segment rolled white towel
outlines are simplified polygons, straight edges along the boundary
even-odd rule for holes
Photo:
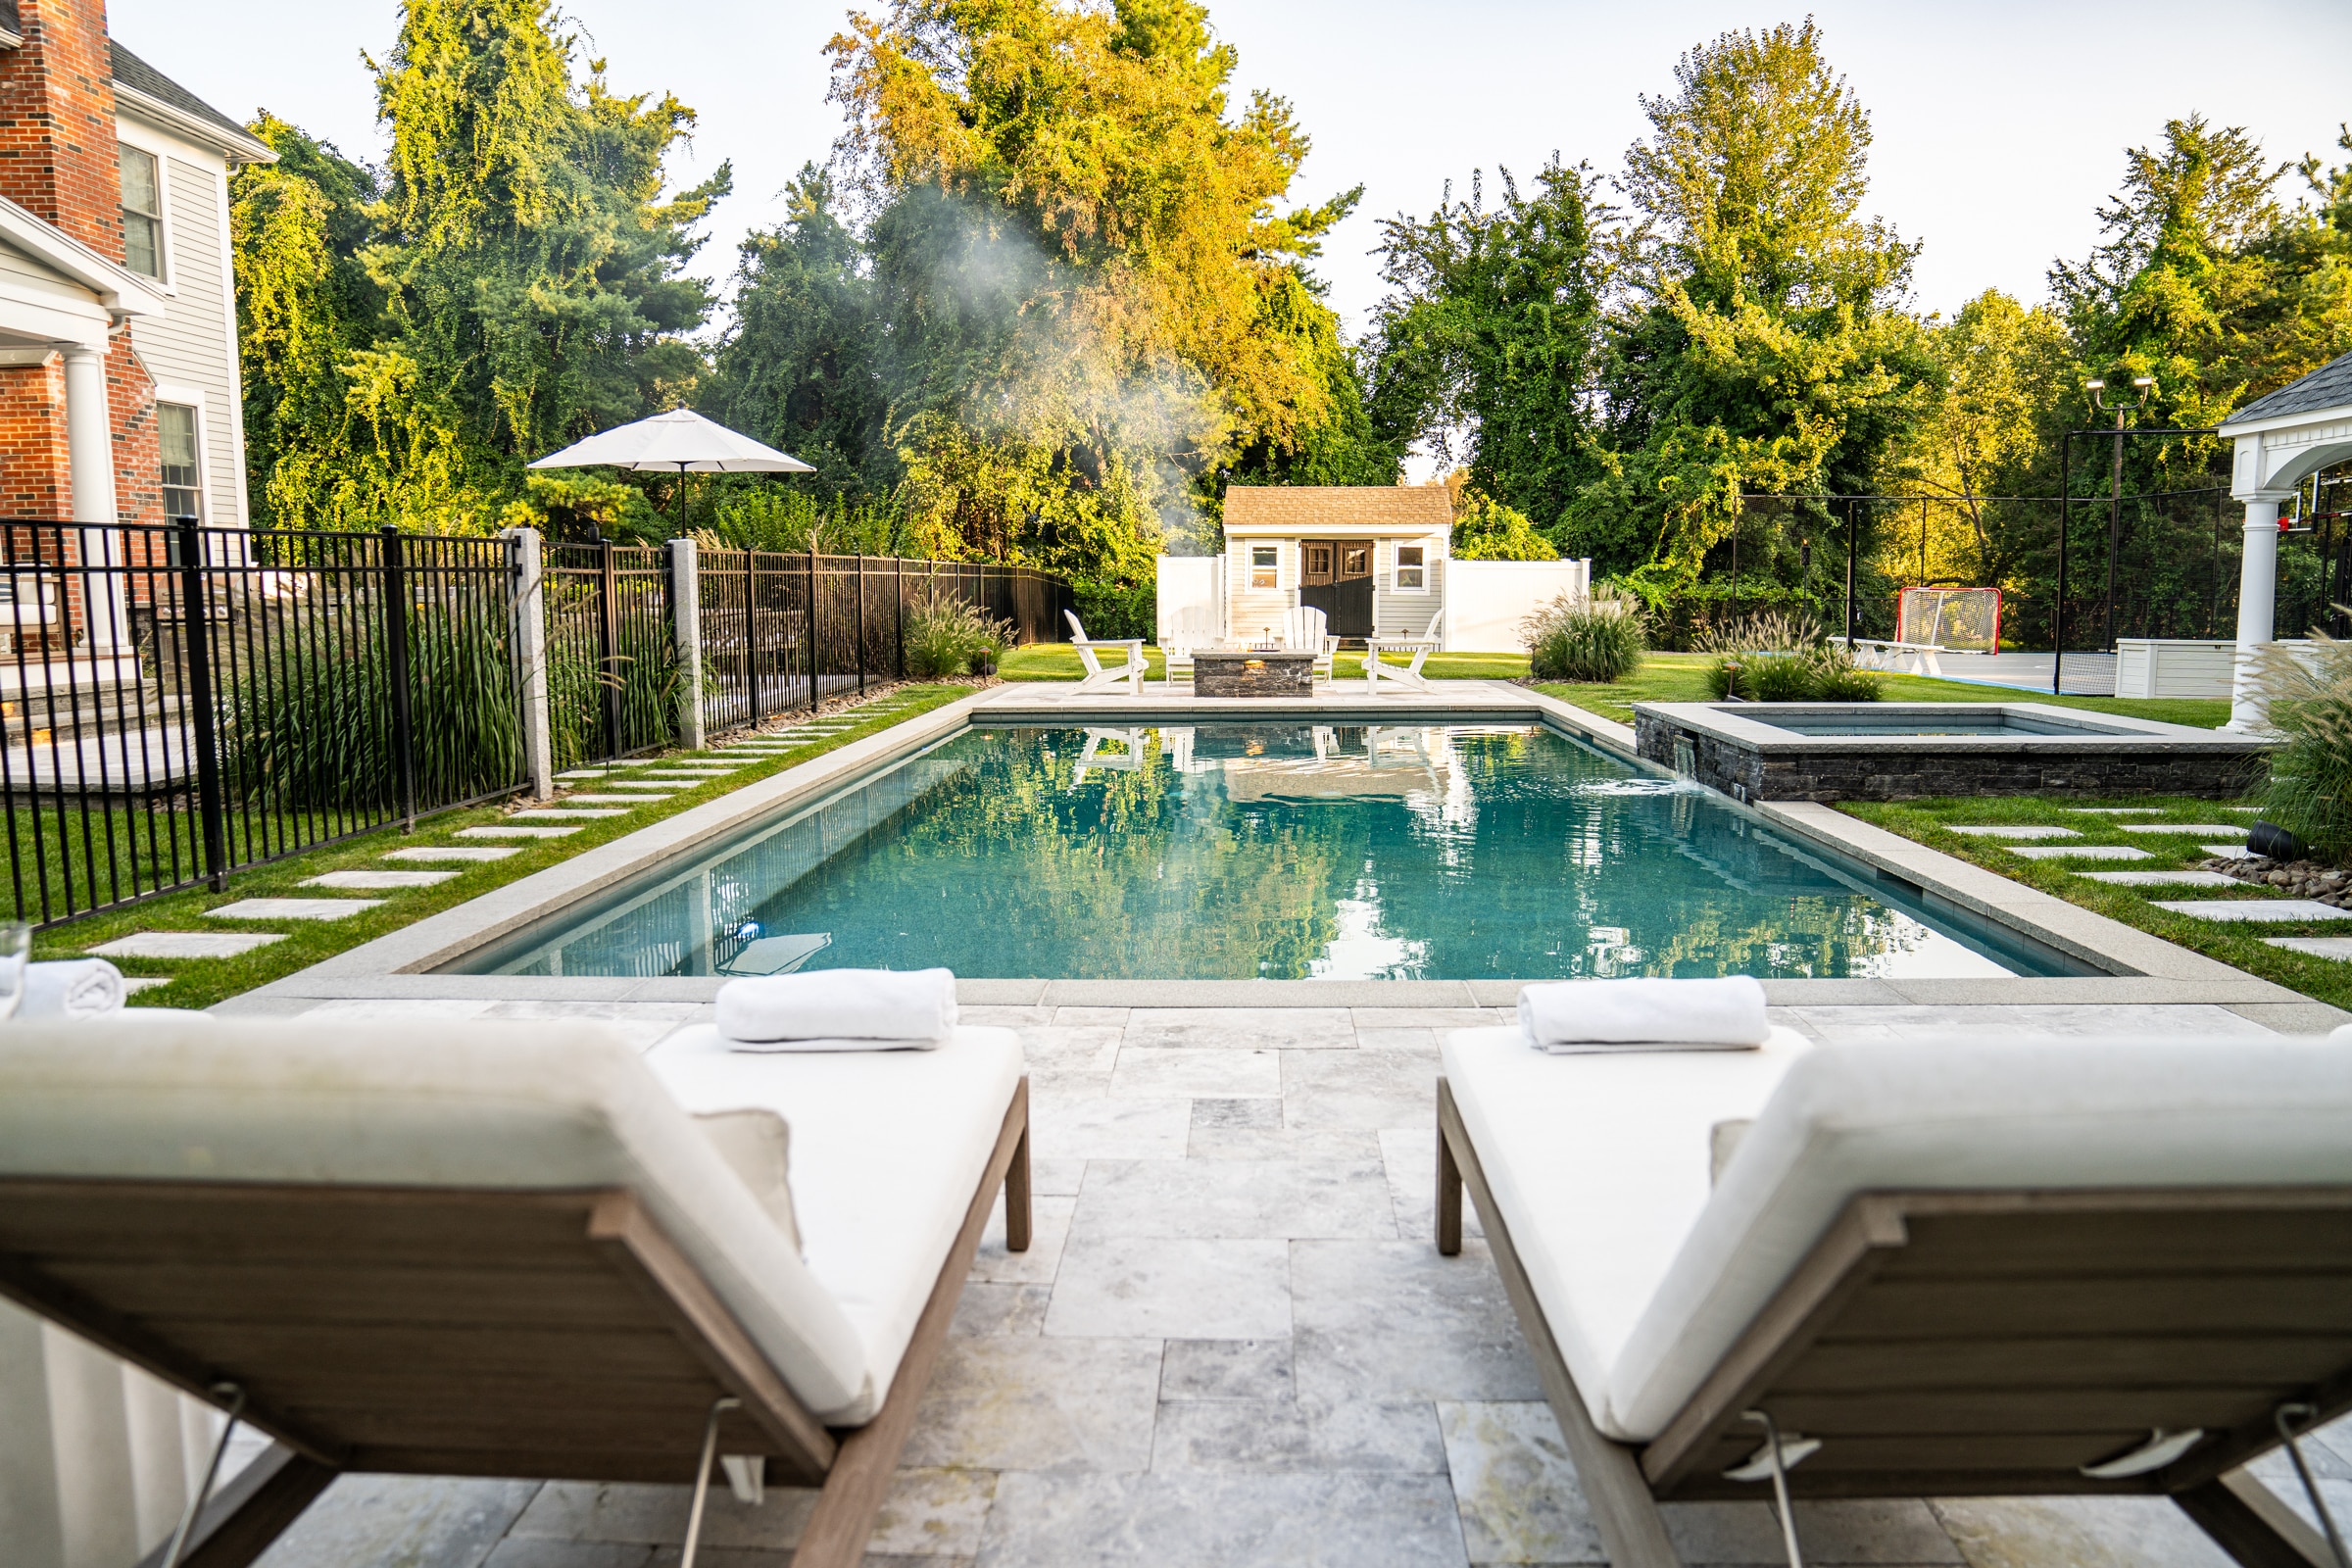
[[[1621,1050],[1755,1049],[1769,1036],[1763,987],[1754,977],[1736,976],[1714,979],[1633,978],[1547,983],[1523,987],[1517,1006],[1522,1030],[1532,1045],[1554,1054],[1590,1054]]]
[[[77,1021],[122,1010],[128,993],[118,967],[103,958],[28,963],[24,973],[23,997],[13,1018],[19,1021]]]
[[[951,1038],[957,1020],[954,973],[946,968],[913,971],[842,969],[731,980],[718,991],[716,1023],[721,1037],[741,1049],[783,1051],[844,1051],[934,1048]]]

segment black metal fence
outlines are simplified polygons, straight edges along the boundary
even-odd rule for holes
[[[223,886],[230,872],[375,829],[532,788],[537,729],[553,768],[677,744],[686,698],[677,613],[684,550],[606,544],[543,546],[534,601],[522,539],[214,529],[188,521],[164,526],[0,523],[0,802],[15,917],[44,925],[194,885]],[[705,732],[738,728],[906,671],[907,619],[934,599],[962,601],[1010,625],[1015,642],[1056,639],[1068,585],[1040,571],[984,564],[715,551],[701,553],[696,569]],[[535,711],[531,645],[544,663],[546,707]]]
[[[230,871],[435,810],[510,793],[522,783],[521,716],[512,657],[506,547],[498,540],[203,529],[190,522],[163,527],[15,523],[0,530],[8,616],[0,625],[0,814],[7,826],[10,887],[17,917],[44,924],[202,881],[220,887]]]
[[[1071,604],[1067,582],[1032,568],[979,564],[704,549],[697,554],[704,725],[710,734],[743,727],[876,681],[906,676],[906,636],[909,619],[931,602],[960,602],[1011,626],[1014,643],[1061,640],[1061,613]]]

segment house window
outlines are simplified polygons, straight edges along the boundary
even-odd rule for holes
[[[1399,546],[1396,551],[1396,586],[1398,591],[1426,591],[1426,546]]]
[[[1254,589],[1271,589],[1278,586],[1278,549],[1274,546],[1256,546],[1251,548],[1251,564],[1250,586]]]
[[[157,159],[151,154],[126,145],[120,149],[120,179],[125,246],[125,267],[133,272],[160,279],[162,252],[162,206]]]
[[[199,515],[199,465],[196,410],[189,406],[158,403],[157,407],[162,463],[161,469],[165,514],[173,518]]]

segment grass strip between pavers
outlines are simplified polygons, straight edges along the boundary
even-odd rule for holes
[[[2061,800],[2044,797],[1939,798],[1892,803],[1839,803],[1838,810],[2329,1004],[2352,1009],[2352,964],[2271,947],[2265,937],[2352,936],[2352,910],[2339,920],[2246,924],[2206,920],[2156,907],[2155,901],[2283,897],[2276,891],[2250,882],[2236,888],[2129,887],[2095,882],[2070,872],[2067,862],[2018,857],[2007,843],[1949,831],[1952,824],[2059,824],[2082,832],[2080,840],[2038,841],[2029,847],[2128,844],[2150,852],[2150,859],[2074,863],[2082,870],[2160,870],[2193,866],[2207,858],[2194,838],[2123,831],[2110,818],[2068,809],[2073,807],[2157,807],[2148,818],[2189,823],[2255,819],[2243,812],[2217,813],[2220,803],[2172,797],[2118,797],[2093,800]]]
[[[200,1008],[277,979],[663,819],[973,693],[969,684],[917,684],[883,692],[861,707],[824,711],[819,720],[846,719],[848,724],[702,783],[680,782],[678,793],[612,818],[582,820],[575,834],[549,840],[480,840],[456,837],[462,828],[501,823],[513,807],[501,806],[447,812],[420,821],[413,836],[393,829],[231,874],[224,893],[196,888],[36,932],[33,956],[43,959],[78,956],[89,948],[139,931],[272,932],[284,938],[234,958],[172,960],[119,958],[114,960],[126,976],[170,976],[171,984],[137,992],[132,1004]],[[334,921],[209,919],[204,911],[245,899],[273,897],[385,900],[376,907]],[[300,886],[303,881],[330,870],[453,869],[455,878],[429,887],[375,892]],[[387,861],[382,857],[395,849],[451,846],[517,848],[521,853],[499,860],[467,864]],[[678,760],[707,758],[708,753],[665,754]],[[573,779],[564,783],[593,790],[592,782]]]

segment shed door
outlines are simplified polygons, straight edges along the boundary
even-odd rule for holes
[[[1330,635],[1352,638],[1370,637],[1373,629],[1373,543],[1368,541],[1302,541],[1299,600],[1302,607],[1322,609]]]

